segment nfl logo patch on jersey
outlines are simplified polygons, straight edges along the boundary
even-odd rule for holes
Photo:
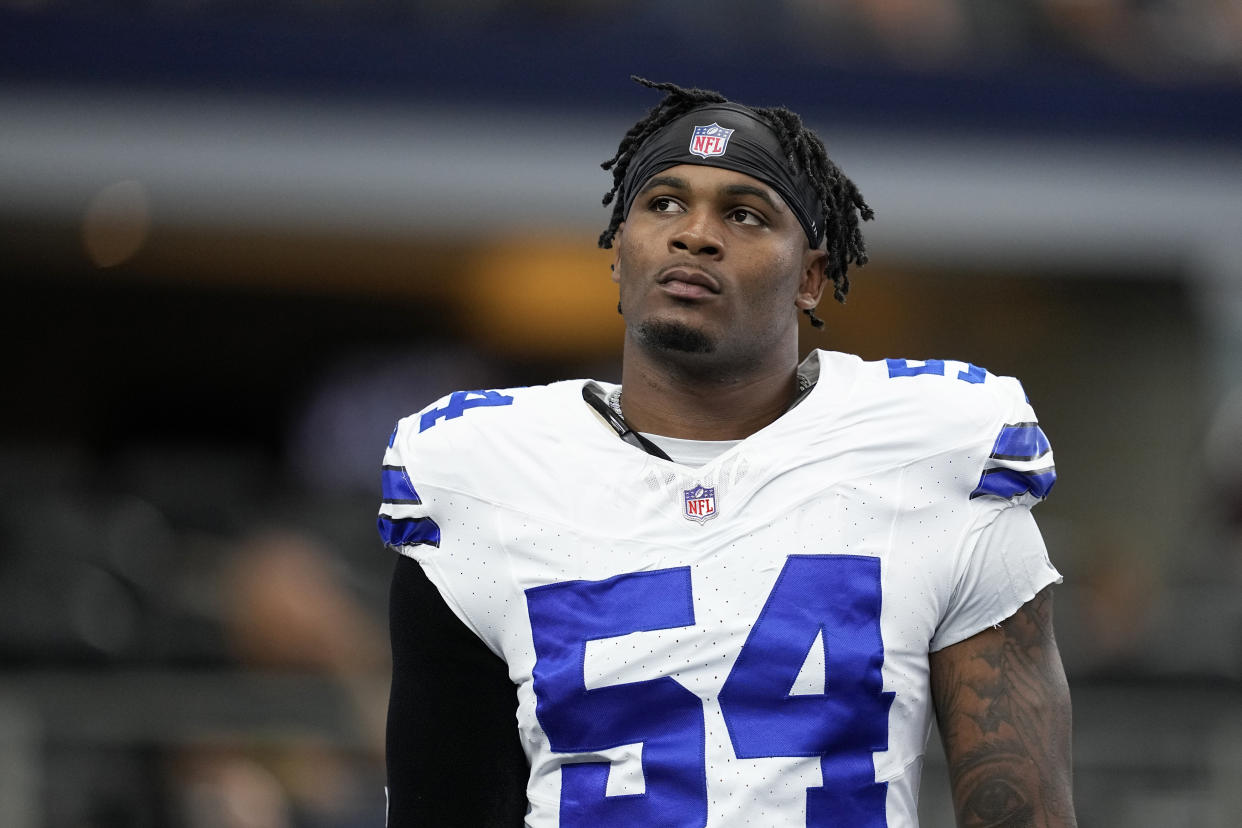
[[[717,515],[715,491],[714,487],[697,486],[683,491],[683,518],[696,521],[702,524]]]
[[[691,154],[704,158],[724,155],[730,137],[735,130],[722,127],[717,123],[713,123],[707,126],[695,126],[693,130],[689,150]]]

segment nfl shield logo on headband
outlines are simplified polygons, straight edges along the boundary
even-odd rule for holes
[[[722,127],[717,123],[713,123],[707,126],[694,126],[689,147],[689,153],[705,158],[724,155],[729,139],[735,130]]]

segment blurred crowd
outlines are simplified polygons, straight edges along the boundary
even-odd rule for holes
[[[414,26],[469,27],[500,21],[551,22],[557,25],[615,25],[619,20],[657,32],[668,27],[701,33],[707,37],[777,37],[828,63],[859,59],[879,59],[895,65],[926,69],[960,69],[976,67],[1036,68],[1051,72],[1094,65],[1154,83],[1205,80],[1242,81],[1242,5],[1232,0],[1016,0],[1000,3],[989,0],[776,0],[767,4],[739,0],[683,0],[671,3],[648,0],[326,0],[93,0],[0,0],[0,6],[32,12],[94,11],[155,16],[165,19],[215,17],[234,22],[256,19],[311,23],[327,20]]]
[[[1242,6],[1230,0],[1027,0],[999,3],[982,0],[785,0],[798,16],[820,36],[838,38],[843,28],[889,60],[939,66],[1065,58],[1095,62],[1121,72],[1149,80],[1215,76],[1242,80]]]
[[[0,823],[10,828],[70,826],[85,828],[339,828],[383,824],[382,740],[388,666],[382,585],[391,562],[368,536],[370,503],[308,492],[265,458],[231,446],[151,445],[130,447],[109,458],[75,450],[71,444],[4,448],[0,521],[0,779]],[[16,776],[5,771],[6,760],[28,770]]]
[[[352,354],[329,366],[291,413],[278,455],[237,444],[210,444],[190,432],[174,442],[154,437],[100,452],[71,437],[59,442],[0,443],[0,705],[0,824],[8,828],[162,828],[351,828],[383,824],[383,733],[388,691],[387,582],[393,559],[375,534],[379,461],[394,421],[460,384],[483,387],[499,381],[470,350],[426,346],[415,355]]]

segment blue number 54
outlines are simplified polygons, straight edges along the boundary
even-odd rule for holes
[[[894,694],[882,691],[883,645],[879,627],[880,583],[878,559],[856,555],[790,556],[718,696],[735,754],[739,757],[820,756],[824,785],[807,789],[807,826],[885,827],[886,784],[875,782],[872,752],[887,749],[888,713]],[[607,796],[608,764],[596,758],[568,759],[562,767],[561,826],[669,826],[701,828],[707,822],[707,789],[702,702],[671,676],[586,690],[583,669],[587,641],[638,632],[694,625],[692,585],[688,566],[671,569],[625,574],[601,581],[570,581],[526,590],[536,658],[533,674],[537,717],[554,752],[588,754],[641,742],[645,793]],[[812,644],[822,635],[825,652],[824,694],[791,693]]]

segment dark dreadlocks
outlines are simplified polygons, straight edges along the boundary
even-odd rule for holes
[[[828,258],[826,271],[834,285],[834,299],[844,303],[850,284],[847,272],[850,265],[863,266],[868,260],[859,220],[870,220],[875,216],[855,185],[828,157],[822,141],[804,125],[797,114],[782,107],[751,109],[769,126],[777,137],[794,172],[806,172],[818,193],[824,218]],[[616,155],[601,165],[604,170],[613,170],[613,187],[603,198],[603,205],[614,204],[610,223],[598,239],[600,248],[610,249],[620,224],[625,220],[623,201],[616,198],[624,180],[630,161],[645,142],[667,124],[694,108],[707,104],[725,103],[729,100],[717,92],[694,88],[686,89],[671,83],[657,83],[632,75],[633,80],[649,88],[665,92],[666,96],[646,116],[631,127],[620,142]],[[818,328],[824,324],[808,310],[808,314]]]

